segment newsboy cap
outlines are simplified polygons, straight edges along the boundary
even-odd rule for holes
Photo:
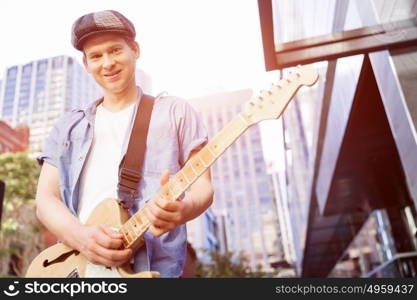
[[[71,41],[73,46],[82,52],[83,44],[87,38],[100,33],[117,33],[128,37],[134,39],[136,35],[136,32],[133,24],[125,16],[118,12],[113,10],[104,10],[106,11],[93,12],[80,17],[73,23]]]

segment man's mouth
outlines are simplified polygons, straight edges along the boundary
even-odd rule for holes
[[[121,70],[117,70],[119,71],[115,71],[110,73],[104,74],[104,77],[107,79],[111,80],[117,78],[118,75],[120,74]]]

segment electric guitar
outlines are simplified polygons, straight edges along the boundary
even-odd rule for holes
[[[190,159],[186,163],[182,169],[178,172],[157,192],[160,196],[173,201],[181,196],[201,174],[209,168],[222,153],[241,135],[251,126],[263,120],[278,118],[283,112],[300,87],[304,85],[311,86],[318,80],[318,74],[310,64],[299,68],[284,79],[280,80],[278,84],[274,85],[268,90],[263,91],[254,99],[245,103],[243,111],[233,118],[212,140]],[[61,242],[42,251],[32,262],[27,270],[26,277],[160,277],[158,272],[149,271],[134,273],[129,262],[120,267],[109,267],[92,264],[78,251],[70,248]],[[123,248],[130,248],[134,251],[140,248],[144,243],[144,235],[150,225],[143,208],[132,216],[129,215],[128,211],[119,205],[117,199],[104,199],[92,212],[85,225],[96,225],[100,224],[114,228],[123,234]]]

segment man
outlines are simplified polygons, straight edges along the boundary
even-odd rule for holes
[[[183,268],[186,250],[186,234],[185,223],[203,213],[212,203],[213,193],[209,171],[205,172],[190,188],[182,200],[170,201],[154,196],[160,187],[169,180],[169,175],[177,172],[207,141],[206,131],[197,115],[185,101],[174,97],[163,95],[156,97],[149,127],[146,150],[142,170],[143,176],[139,184],[139,196],[127,205],[132,215],[147,202],[146,214],[151,223],[149,231],[145,235],[146,247],[141,247],[135,254],[129,249],[122,250],[122,235],[104,226],[87,226],[83,225],[95,206],[104,198],[117,198],[125,200],[126,196],[117,190],[119,166],[127,147],[133,120],[142,92],[135,82],[136,61],[140,55],[139,45],[135,40],[135,30],[133,24],[123,15],[115,11],[101,11],[82,16],[74,24],[72,30],[72,45],[83,53],[83,62],[86,69],[103,89],[104,97],[85,108],[76,110],[64,116],[54,127],[47,141],[44,151],[38,159],[42,165],[36,197],[38,218],[58,239],[72,248],[80,251],[90,262],[107,266],[119,266],[134,258],[134,268],[136,272],[147,270],[160,272],[162,277],[180,277]]]

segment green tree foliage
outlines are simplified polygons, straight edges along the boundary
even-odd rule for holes
[[[245,278],[268,277],[276,277],[277,272],[268,272],[263,270],[261,265],[258,265],[255,270],[251,269],[247,258],[242,251],[238,256],[230,252],[223,254],[215,251],[211,251],[203,250],[203,252],[207,253],[210,258],[211,262],[206,264],[198,261],[194,266],[194,272],[198,277],[221,278],[231,277],[236,278]]]
[[[27,153],[5,153],[0,155],[0,180],[4,181],[6,186],[0,235],[0,275],[5,276],[14,275],[23,276],[23,273],[31,259],[43,248],[42,238],[39,233],[41,227],[36,217],[34,200],[36,191],[37,180],[40,172],[40,168],[35,159],[29,157]]]
[[[23,152],[18,153],[5,153],[0,155],[0,179],[6,183],[7,189],[6,187],[5,204],[13,206],[20,206],[23,202],[34,199],[36,191],[37,180],[39,175],[40,169],[36,159],[29,157],[27,153]]]

